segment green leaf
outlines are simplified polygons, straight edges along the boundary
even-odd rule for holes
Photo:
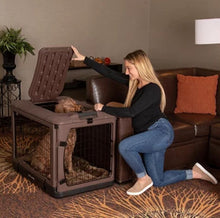
[[[22,29],[21,28],[17,29],[5,27],[4,29],[0,30],[0,52],[3,53],[7,51],[8,51],[14,54],[18,54],[21,56],[23,55],[26,56],[28,52],[29,53],[33,55],[35,54],[34,51],[34,47],[23,37],[21,33]]]

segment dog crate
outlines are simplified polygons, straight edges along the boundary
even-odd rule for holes
[[[11,107],[12,113],[13,145],[13,167],[20,173],[38,185],[46,192],[52,196],[58,198],[109,186],[114,183],[114,154],[115,132],[115,117],[102,112],[97,112],[93,110],[93,106],[81,101],[77,103],[83,106],[84,110],[79,112],[57,113],[53,110],[61,97],[59,95],[63,89],[65,74],[68,69],[69,63],[72,56],[72,50],[69,48],[44,48],[39,51],[38,60],[33,79],[29,92],[31,100],[18,100],[13,102]]]

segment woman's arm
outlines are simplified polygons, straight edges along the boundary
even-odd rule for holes
[[[115,116],[120,117],[134,117],[141,113],[143,111],[149,108],[154,104],[161,101],[160,100],[161,96],[160,89],[157,85],[153,84],[151,84],[145,87],[144,88],[143,93],[136,99],[130,107],[115,107],[104,105],[99,103],[95,105],[95,110],[98,111],[102,111]]]
[[[104,76],[112,79],[118,82],[122,83],[126,85],[128,85],[129,81],[129,77],[126,75],[124,73],[113,70],[112,69],[108,67],[103,64],[100,64],[89,58],[79,53],[79,51],[73,46],[71,46],[76,56],[75,58],[71,58],[74,60],[83,61],[86,65],[90,67],[99,73]]]

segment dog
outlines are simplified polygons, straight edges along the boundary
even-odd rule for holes
[[[44,135],[42,139],[39,143],[35,150],[32,154],[30,165],[36,170],[40,172],[50,178],[50,151],[51,153],[50,146],[51,146],[50,139],[50,132],[49,132]],[[67,140],[67,146],[65,147],[64,158],[64,166],[65,170],[67,170],[69,174],[73,174],[74,177],[75,173],[73,169],[72,156],[75,146],[77,138],[77,136],[76,129],[71,129],[68,135]],[[79,112],[84,110],[84,106],[77,104],[75,100],[69,97],[64,98],[58,101],[58,104],[55,105],[55,112],[58,113]]]
[[[59,103],[55,105],[55,112],[58,113],[62,113],[75,112],[79,112],[84,110],[84,107],[81,105],[77,104],[75,100],[69,97],[62,99],[57,102]]]

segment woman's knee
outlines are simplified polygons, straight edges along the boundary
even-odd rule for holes
[[[119,144],[119,153],[121,154],[125,153],[127,149],[127,145],[126,140],[122,140]]]

